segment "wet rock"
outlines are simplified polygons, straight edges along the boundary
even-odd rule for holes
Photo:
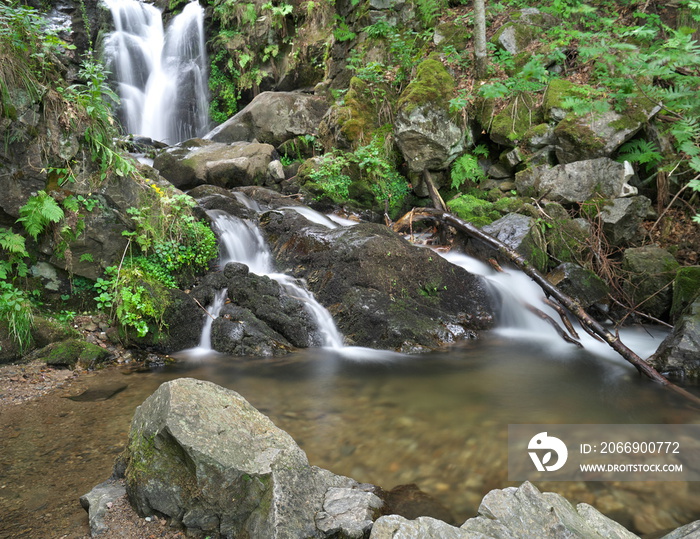
[[[482,279],[452,265],[428,250],[415,247],[383,225],[365,223],[354,226],[331,229],[314,224],[294,211],[264,213],[261,219],[261,227],[269,242],[279,267],[298,277],[303,277],[318,301],[329,309],[339,329],[351,344],[386,349],[400,349],[413,346],[435,348],[470,337],[474,330],[489,328],[492,322],[493,309],[489,295]]]
[[[623,253],[622,267],[623,271],[627,272],[623,287],[624,292],[633,302],[640,311],[661,319],[669,313],[672,302],[672,290],[668,285],[673,281],[679,265],[673,256],[667,251],[654,245],[628,249]]]
[[[678,268],[674,279],[673,288],[673,296],[671,312],[672,319],[675,320],[684,314],[698,297],[700,297],[700,266],[687,266]]]
[[[649,361],[656,369],[675,378],[696,380],[700,379],[700,299],[696,299],[689,307],[685,314],[675,324],[673,330],[661,344],[656,352]]]
[[[329,106],[325,97],[293,92],[262,92],[242,110],[234,116],[203,137],[216,142],[229,143],[241,141],[256,141],[278,147],[286,141],[301,135],[317,135],[317,129]]]
[[[114,479],[110,479],[96,486],[88,493],[80,497],[80,504],[88,513],[89,524],[91,536],[98,536],[108,531],[108,527],[104,521],[105,516],[110,507],[116,500],[125,495],[126,489],[122,483]]]
[[[278,428],[237,393],[208,382],[189,379],[180,379],[164,384],[137,409],[132,422],[128,444],[125,454],[127,493],[132,504],[141,516],[157,514],[167,516],[173,525],[182,525],[192,534],[218,534],[229,537],[241,536],[273,538],[307,537],[314,538],[327,536],[316,525],[317,515],[324,512],[324,501],[330,503],[329,492],[334,488],[365,491],[356,481],[309,465],[306,455],[288,434]],[[344,524],[339,524],[341,537],[351,537],[357,521],[353,519],[346,535]],[[358,495],[367,503],[366,510],[372,515],[375,502],[368,496]]]
[[[538,197],[545,197],[550,200],[566,204],[579,203],[588,200],[597,194],[607,198],[615,198],[637,193],[635,189],[626,184],[633,177],[633,171],[629,164],[619,163],[608,158],[600,158],[559,165],[554,167],[542,166],[531,168],[516,174],[516,186],[520,195],[530,195]]]
[[[638,239],[640,235],[640,228],[642,223],[647,216],[651,206],[651,201],[647,198],[643,196],[635,196],[627,198],[619,198],[612,201],[612,204],[604,206],[600,212],[600,217],[602,222],[604,234],[611,244],[615,246],[623,246],[628,245]]]
[[[564,293],[574,298],[585,308],[606,299],[609,291],[607,284],[593,272],[573,263],[565,263],[558,266],[547,275],[547,279],[555,286]]]
[[[275,160],[275,149],[272,145],[247,142],[237,142],[230,144],[212,142],[208,140],[197,139],[181,143],[160,153],[154,160],[154,166],[160,174],[178,188],[191,188],[198,185],[207,184],[228,188],[249,185],[275,184],[279,180],[271,178],[269,172],[270,163]]]
[[[483,536],[496,539],[558,539],[565,537],[587,539],[639,539],[636,535],[630,532],[620,525],[604,516],[588,504],[581,503],[574,507],[564,498],[558,494],[546,492],[542,493],[529,482],[525,482],[519,488],[511,487],[500,490],[493,490],[484,497],[478,511],[478,516],[468,520],[460,527],[468,534],[464,537],[479,537]]]
[[[521,214],[511,213],[484,227],[483,230],[523,256],[540,271],[546,268],[548,261],[545,242],[540,229],[533,218]],[[498,253],[492,248],[476,240],[468,240],[468,251],[484,258],[498,257]],[[506,264],[506,259],[499,262]]]
[[[422,516],[426,516],[441,520],[451,524],[455,524],[455,519],[450,510],[436,499],[424,492],[416,485],[416,484],[398,485],[383,495],[386,506],[386,513],[395,514],[412,520]]]
[[[370,539],[411,539],[415,538],[428,539],[469,539],[474,536],[465,531],[439,520],[429,517],[419,517],[414,520],[410,520],[398,515],[390,515],[381,517],[375,522],[370,535]]]

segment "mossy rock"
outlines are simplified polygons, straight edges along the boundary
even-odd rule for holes
[[[373,131],[379,127],[377,117],[376,96],[370,88],[367,83],[357,77],[353,77],[350,82],[349,88],[343,99],[343,105],[335,108],[333,115],[343,140],[351,147],[356,146],[370,139]],[[391,91],[387,87],[386,92],[391,96]]]
[[[565,217],[563,218],[556,218],[551,221],[545,231],[545,236],[547,243],[547,249],[550,255],[555,259],[565,263],[570,262],[578,262],[584,258],[589,249],[588,245],[588,241],[590,237],[590,226],[587,221],[580,219],[572,219]]]
[[[628,249],[623,253],[622,268],[627,274],[623,286],[624,291],[640,312],[662,319],[669,313],[672,302],[672,289],[668,286],[674,279],[680,265],[668,251],[654,245]]]
[[[99,366],[106,362],[110,359],[112,354],[108,351],[98,346],[80,339],[69,339],[67,340],[53,343],[46,346],[37,352],[37,357],[51,366],[73,368],[79,367],[86,368],[94,368]]]
[[[679,268],[676,274],[673,285],[673,295],[671,311],[671,316],[674,320],[686,313],[689,307],[700,295],[700,266],[688,266]]]
[[[500,145],[513,147],[525,139],[527,133],[535,126],[543,123],[544,119],[535,94],[523,93],[507,99],[507,104],[499,113],[494,112],[496,108],[494,100],[483,100],[480,107],[479,119],[481,124],[487,130],[491,140]]]
[[[51,318],[47,318],[39,316],[35,316],[34,321],[34,326],[32,332],[32,336],[37,347],[41,348],[53,343],[70,339],[76,339],[80,337],[80,333],[71,326],[69,322],[61,321]]]
[[[402,112],[408,115],[416,108],[429,103],[434,107],[448,109],[449,101],[454,97],[455,85],[454,80],[441,62],[435,59],[429,58],[418,64],[415,78],[411,81],[399,98],[398,107]]]
[[[476,226],[481,227],[489,224],[501,217],[501,214],[497,211],[492,203],[469,194],[464,194],[447,202],[448,209],[460,218]]]

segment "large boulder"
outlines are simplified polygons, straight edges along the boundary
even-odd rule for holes
[[[267,212],[261,218],[261,227],[270,244],[278,266],[298,277],[303,277],[316,298],[330,310],[340,330],[350,344],[377,348],[409,351],[436,348],[473,335],[472,331],[491,327],[493,319],[493,305],[483,280],[448,262],[429,250],[416,247],[383,225],[365,223],[354,226],[331,229],[312,223],[293,210]]]
[[[270,164],[277,159],[274,147],[268,144],[240,142],[230,144],[213,142],[201,139],[195,139],[180,144],[162,152],[154,159],[154,166],[160,174],[178,188],[187,189],[206,184],[228,188],[251,185],[274,185],[285,178],[271,174]]]
[[[301,135],[317,135],[318,126],[329,107],[327,100],[321,96],[292,92],[263,92],[258,95],[243,110],[204,136],[204,138],[217,142],[228,143],[240,141],[256,141],[277,147],[286,141]]]
[[[606,299],[609,292],[609,288],[607,284],[593,272],[578,265],[573,263],[567,262],[559,265],[547,275],[547,280],[564,293],[574,298],[585,308],[602,301]]]
[[[310,465],[305,454],[288,434],[281,430],[237,393],[208,382],[191,379],[178,379],[164,384],[137,409],[132,421],[128,444],[123,456],[128,498],[140,516],[165,515],[175,525],[184,526],[190,534],[219,534],[224,537],[307,538],[330,537],[361,537],[368,532],[381,504],[371,487]]]
[[[602,208],[599,214],[604,234],[612,246],[626,246],[634,243],[640,239],[641,225],[648,215],[651,208],[651,201],[647,197],[641,195],[625,198],[618,198]]]
[[[539,40],[542,36],[543,31],[558,24],[558,20],[551,15],[541,12],[535,8],[526,8],[512,13],[509,21],[504,24],[499,28],[491,39],[491,41],[514,56],[524,51],[530,44]]]
[[[628,163],[620,163],[607,158],[598,158],[550,167],[545,165],[525,170],[516,174],[516,187],[520,194],[546,198],[564,204],[580,203],[589,200],[595,195],[600,195],[609,199],[636,194],[636,189],[628,185],[628,181],[633,177],[634,171]]]

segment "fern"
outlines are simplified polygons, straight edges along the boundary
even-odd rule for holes
[[[468,180],[477,183],[486,178],[486,175],[479,165],[476,156],[469,154],[465,154],[454,161],[451,171],[451,186],[453,189],[457,189]]]
[[[628,161],[635,163],[643,164],[649,166],[655,165],[662,161],[663,157],[654,143],[642,139],[638,139],[626,143],[620,148],[620,152],[618,157],[618,161]]]
[[[64,217],[64,213],[56,201],[44,191],[40,191],[34,196],[30,197],[26,204],[19,209],[20,217],[17,221],[22,223],[29,234],[36,240],[39,234],[41,234],[50,223],[57,223]]]

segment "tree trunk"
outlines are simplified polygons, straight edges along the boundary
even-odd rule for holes
[[[486,32],[485,9],[485,4],[484,0],[474,0],[474,34],[475,48],[474,52],[475,58],[475,74],[477,79],[481,80],[487,78],[488,66],[488,61],[486,45]]]
[[[544,291],[548,295],[554,298],[579,320],[582,326],[601,338],[606,342],[627,361],[631,363],[642,374],[654,381],[659,383],[691,401],[696,405],[700,405],[700,397],[695,395],[672,383],[620,341],[620,339],[587,314],[579,302],[566,295],[553,285],[541,274],[521,255],[497,239],[492,237],[473,225],[448,213],[426,209],[419,211],[414,211],[413,218],[427,217],[435,219],[449,225],[462,232],[487,244],[495,249],[536,282]]]

